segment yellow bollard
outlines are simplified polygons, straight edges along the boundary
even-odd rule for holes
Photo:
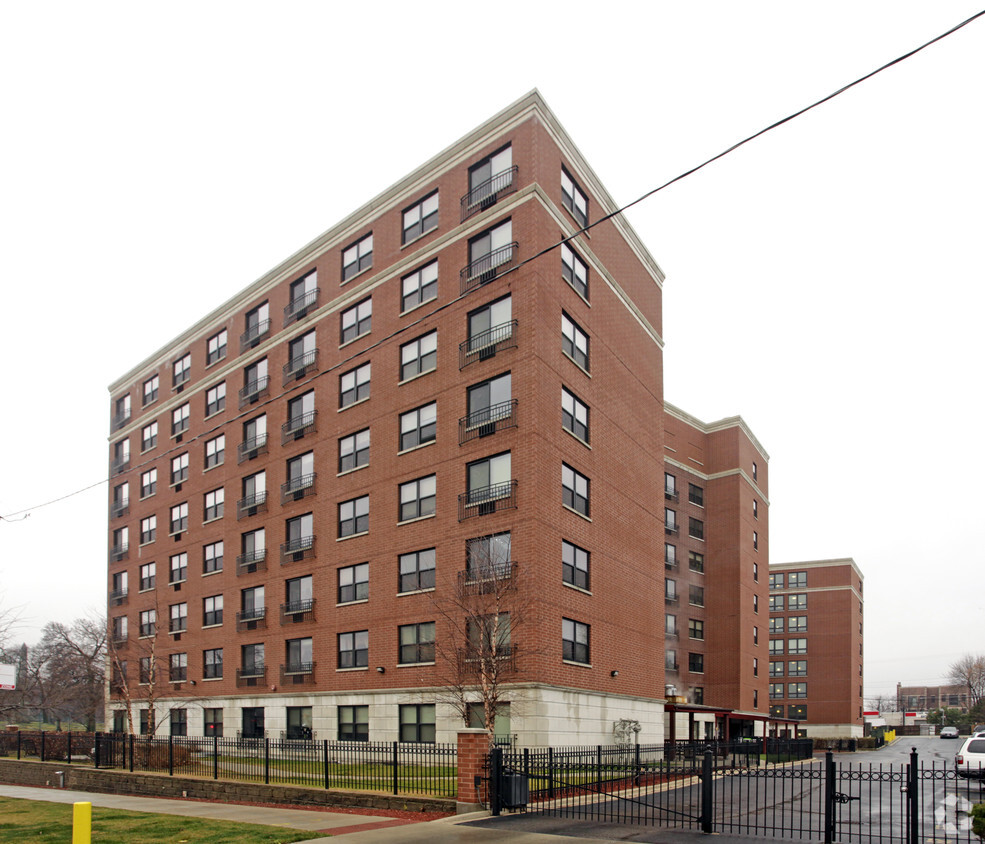
[[[73,804],[73,829],[72,844],[91,844],[91,822],[92,806],[91,802],[77,802]]]

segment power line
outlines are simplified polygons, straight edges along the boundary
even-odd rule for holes
[[[985,14],[982,10],[946,31],[823,97],[735,143],[719,153],[662,184],[616,210],[607,214],[500,273],[498,277],[505,277],[597,226],[609,220],[672,185],[688,177],[737,150],[744,145],[822,105],[865,81],[915,55],[930,46],[953,34]],[[0,515],[0,521],[15,521],[14,517],[60,502],[107,482],[111,479],[106,478],[91,485],[35,506],[26,508],[5,515]],[[360,352],[360,356],[406,331],[426,318],[458,301],[463,296],[459,296],[410,325],[405,326]],[[314,377],[326,375],[353,360],[356,355],[325,370]],[[267,400],[263,404],[268,404],[279,396]],[[163,455],[157,455],[154,460],[160,459]]]

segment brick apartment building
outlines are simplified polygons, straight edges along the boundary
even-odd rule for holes
[[[158,722],[174,732],[391,740],[449,740],[462,722],[443,698],[448,670],[476,641],[454,630],[449,600],[477,580],[477,561],[490,560],[534,599],[522,621],[503,638],[513,700],[501,726],[531,744],[609,742],[617,719],[638,720],[644,742],[663,739],[667,685],[679,685],[701,718],[766,717],[766,629],[758,622],[767,557],[766,455],[740,419],[707,425],[663,404],[661,270],[623,217],[577,232],[618,207],[536,91],[519,100],[306,246],[111,384],[109,610],[115,667],[107,721],[122,730],[127,696],[141,725],[153,696]]]
[[[770,641],[769,692],[771,715],[798,721],[798,732],[805,735],[823,737],[857,737],[863,735],[863,575],[852,558],[771,564],[769,578]]]
[[[960,684],[908,686],[897,683],[896,698],[897,710],[901,712],[917,711],[922,713],[932,709],[943,708],[955,708],[967,713],[970,705],[967,685]]]

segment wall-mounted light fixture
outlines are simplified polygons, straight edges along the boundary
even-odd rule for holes
[[[619,676],[619,671],[617,670],[613,670],[609,673],[611,677],[615,677]]]
[[[385,673],[385,667],[379,665],[376,669],[377,672],[381,674]]]

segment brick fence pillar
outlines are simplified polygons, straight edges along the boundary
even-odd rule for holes
[[[485,763],[490,747],[489,736],[485,729],[477,728],[461,729],[457,735],[457,761],[458,765],[457,792],[457,810],[458,814],[481,810],[480,797],[480,790],[475,783],[486,777]]]

